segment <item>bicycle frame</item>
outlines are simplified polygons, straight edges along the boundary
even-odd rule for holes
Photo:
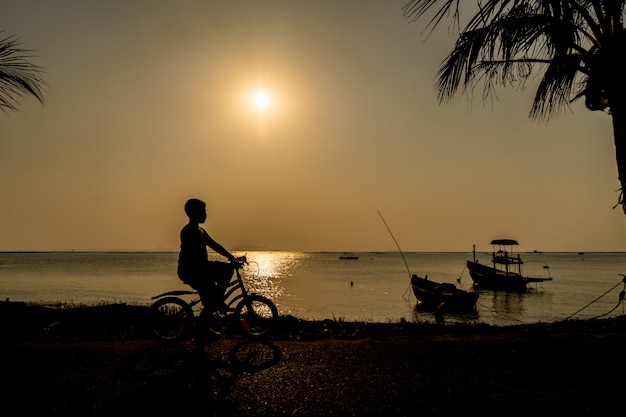
[[[235,271],[235,278],[230,281],[226,289],[223,299],[224,304],[226,305],[229,310],[231,310],[235,308],[240,300],[248,297],[248,293],[246,289],[241,275],[238,267]],[[239,290],[239,293],[233,296],[234,293]]]
[[[236,267],[234,277],[227,286],[223,298],[223,303],[227,306],[228,310],[234,310],[241,299],[244,299],[251,295],[246,289],[240,271],[241,267]],[[173,296],[198,295],[198,291],[186,290],[173,290],[175,291],[170,291],[151,297],[152,301],[167,296]],[[203,302],[199,297],[191,300],[189,304],[192,308],[198,304]],[[240,291],[239,294],[233,295],[236,291]]]
[[[273,324],[279,315],[276,305],[268,298],[253,292],[248,292],[246,288],[240,271],[245,263],[245,258],[233,263],[235,273],[225,288],[222,300],[225,308],[214,311],[206,324],[212,333],[219,336],[223,335],[225,330],[232,328],[239,329],[244,335],[254,338],[264,337],[271,331]],[[188,335],[192,319],[200,316],[199,309],[205,307],[197,291],[193,290],[176,290],[163,293],[153,297],[154,303],[152,304],[154,317],[153,324],[153,330],[156,336],[162,341],[171,342],[180,340]],[[190,301],[185,300],[182,296],[192,296]]]

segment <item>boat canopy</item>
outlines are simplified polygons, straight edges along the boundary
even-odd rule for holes
[[[491,241],[491,245],[518,245],[518,243],[516,240],[510,239],[496,239]]]

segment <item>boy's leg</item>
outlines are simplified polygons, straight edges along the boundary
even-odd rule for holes
[[[229,284],[234,272],[233,266],[229,263],[217,261],[210,262],[211,276],[216,286],[214,296],[215,303],[216,308],[221,308],[223,304],[225,292]]]
[[[209,324],[213,314],[214,310],[213,306],[215,301],[213,299],[214,289],[208,281],[207,283],[196,288],[202,301],[203,307],[199,315],[198,326],[196,333],[196,338],[195,340],[196,344],[194,351],[198,353],[203,352],[206,345],[209,340]]]

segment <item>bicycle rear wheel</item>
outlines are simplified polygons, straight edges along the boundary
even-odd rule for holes
[[[236,321],[244,335],[253,338],[259,338],[265,336],[270,333],[274,326],[278,317],[278,311],[273,301],[263,296],[254,294],[246,297],[238,304],[235,310],[235,317]]]
[[[154,334],[159,341],[166,342],[176,342],[184,339],[190,336],[193,332],[194,318],[192,309],[186,301],[176,297],[166,297],[158,300],[151,305],[152,315],[152,329]]]

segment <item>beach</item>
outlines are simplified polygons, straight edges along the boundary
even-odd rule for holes
[[[622,356],[626,346],[626,318],[498,327],[487,326],[423,325],[412,323],[358,323],[327,320],[314,322],[282,317],[280,327],[268,340],[249,343],[237,336],[224,337],[209,344],[202,355],[192,355],[193,341],[167,346],[159,344],[137,329],[144,310],[109,306],[52,317],[46,308],[18,315],[29,318],[28,323],[8,325],[8,309],[4,306],[0,347],[4,384],[3,415],[104,416],[139,413],[161,415],[171,412],[200,412],[204,415],[243,416],[316,416],[321,415],[362,416],[419,416],[521,414],[557,412],[561,415],[601,415],[620,408],[626,389],[621,377],[626,369]],[[54,325],[41,332],[46,313]],[[109,319],[95,320],[105,314]]]

